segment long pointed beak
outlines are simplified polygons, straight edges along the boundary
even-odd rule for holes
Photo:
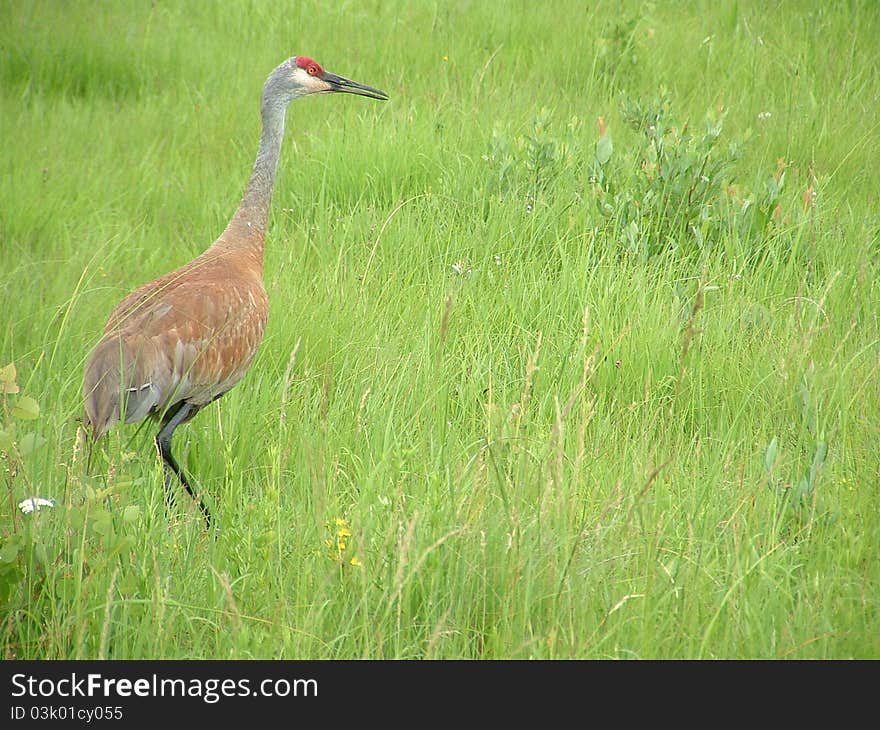
[[[324,72],[322,79],[332,87],[327,91],[332,92],[337,92],[350,93],[380,100],[388,100],[388,95],[384,92],[377,89],[336,75],[328,72]]]

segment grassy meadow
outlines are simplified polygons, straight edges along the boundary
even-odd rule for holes
[[[4,658],[879,658],[880,637],[880,15],[872,2],[440,2],[80,2],[0,0],[0,649]],[[329,70],[387,91],[388,103],[337,94],[296,101],[290,108],[267,240],[264,275],[271,308],[266,339],[246,379],[175,434],[175,449],[214,512],[221,529],[211,536],[184,491],[167,512],[151,424],[114,429],[91,453],[79,432],[82,368],[113,306],[131,289],[197,256],[221,232],[240,199],[258,145],[261,84],[277,63],[297,53],[313,56]],[[56,500],[56,506],[24,515],[16,505],[30,495]]]

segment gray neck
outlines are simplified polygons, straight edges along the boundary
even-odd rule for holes
[[[271,103],[264,99],[262,106],[262,133],[258,151],[251,175],[240,204],[225,230],[212,249],[247,249],[257,260],[261,268],[269,212],[284,131],[286,103]]]
[[[261,140],[251,176],[235,217],[240,218],[265,234],[284,131],[286,105],[268,104],[263,106]]]

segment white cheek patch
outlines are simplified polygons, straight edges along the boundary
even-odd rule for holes
[[[296,80],[298,84],[312,92],[317,92],[324,91],[330,88],[330,85],[319,77],[309,75],[305,69],[296,68]]]

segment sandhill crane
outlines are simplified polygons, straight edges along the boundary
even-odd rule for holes
[[[202,499],[197,496],[170,449],[175,429],[237,384],[251,365],[266,328],[268,302],[262,279],[265,234],[288,104],[298,97],[318,93],[344,92],[386,101],[385,92],[327,72],[311,58],[299,56],[284,61],[269,75],[261,95],[262,133],[253,171],[240,204],[223,233],[206,251],[185,265],[142,286],[123,299],[111,313],[101,338],[86,365],[83,384],[86,420],[93,442],[101,438],[117,422],[134,423],[153,415],[161,421],[155,443],[164,465],[167,503],[173,503],[172,478],[174,474],[201,508],[209,529],[212,515]]]

